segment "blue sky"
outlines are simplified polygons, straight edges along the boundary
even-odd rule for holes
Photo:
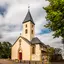
[[[51,32],[51,30],[47,28],[44,28],[44,30],[43,28],[39,34],[47,34]]]
[[[7,9],[8,5],[6,4],[4,5],[0,5],[0,15],[4,16],[7,11]]]
[[[53,35],[54,32],[49,29],[44,27],[44,26],[47,22],[45,18],[46,14],[45,10],[42,8],[48,5],[50,3],[48,1],[42,0],[37,0],[39,1],[35,0],[7,0],[3,1],[5,0],[0,0],[0,41],[8,41],[12,43],[12,45],[19,36],[21,32],[22,34],[22,23],[28,11],[28,5],[30,5],[30,11],[32,16],[35,23],[35,36],[37,36],[44,44],[49,45],[55,47],[62,48],[63,44],[62,46],[61,41],[62,38],[61,37],[53,39],[52,33]]]

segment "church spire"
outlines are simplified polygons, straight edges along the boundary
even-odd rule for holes
[[[28,12],[23,22],[24,23],[29,22],[29,21],[33,23],[35,26],[35,22],[34,24],[33,19],[30,12],[30,6],[28,6]]]
[[[23,29],[22,36],[29,40],[30,42],[34,36],[35,32],[34,31],[35,23],[33,21],[32,17],[30,13],[30,6],[28,6],[28,12],[23,22]]]

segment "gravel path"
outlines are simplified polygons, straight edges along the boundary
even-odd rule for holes
[[[0,59],[0,64],[13,64],[13,62],[6,59]]]
[[[23,64],[21,63],[15,63],[12,61],[5,59],[0,59],[0,64]],[[64,64],[64,62],[53,62],[50,64]]]
[[[0,59],[0,64],[23,64],[21,63],[16,63],[10,60],[6,59]]]

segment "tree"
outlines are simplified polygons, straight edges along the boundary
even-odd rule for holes
[[[54,54],[61,54],[62,50],[59,48],[55,48],[55,50]]]
[[[54,48],[52,47],[48,47],[47,49],[47,53],[49,57],[50,62],[54,53]]]
[[[3,50],[3,56],[1,57],[5,58],[9,58],[11,55],[11,45],[12,47],[11,43],[7,42],[3,42],[2,44]]]
[[[49,5],[46,7],[44,7],[44,11],[45,10],[47,14],[46,18],[48,22],[45,26],[46,27],[52,30],[53,32],[54,30],[54,35],[53,33],[54,37],[58,37],[61,36],[64,40],[64,0],[46,0],[49,1]]]
[[[7,42],[3,42],[1,43],[0,41],[0,58],[10,58],[11,56],[11,45],[12,47],[11,43]]]
[[[0,59],[2,56],[2,45],[0,41]]]
[[[54,55],[53,53],[51,61],[61,61],[62,59],[61,51],[63,51],[59,48],[55,48],[54,51]]]

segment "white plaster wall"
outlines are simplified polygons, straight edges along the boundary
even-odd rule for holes
[[[34,39],[34,32],[35,34],[34,29],[34,24],[30,23],[32,22],[30,21],[23,24],[22,36],[26,38],[30,41],[32,40],[33,37]],[[26,28],[28,31],[28,33],[26,35],[25,32]],[[33,29],[33,33],[32,35],[32,31]],[[27,28],[26,26],[27,23]],[[33,24],[33,28],[32,26]]]
[[[37,44],[36,45],[35,52],[36,50],[35,54],[32,54],[32,61],[35,61],[33,60],[37,61],[41,61],[41,53],[40,46],[41,45]]]
[[[46,48],[42,46],[41,50],[47,51],[47,49]]]
[[[21,43],[22,50],[23,54],[22,52],[23,56],[22,54],[23,57],[23,60],[30,60],[30,47],[29,43],[25,42],[27,41],[22,40],[22,45]]]
[[[24,40],[20,37],[17,42],[16,42],[12,48],[11,53],[12,53],[11,56],[12,61],[13,60],[18,59],[18,53],[19,45],[19,41],[21,38],[21,44],[22,56],[22,60],[30,60],[30,45]]]
[[[14,45],[11,50],[11,58],[12,60],[17,59],[18,59],[18,51],[19,45],[18,40]]]

